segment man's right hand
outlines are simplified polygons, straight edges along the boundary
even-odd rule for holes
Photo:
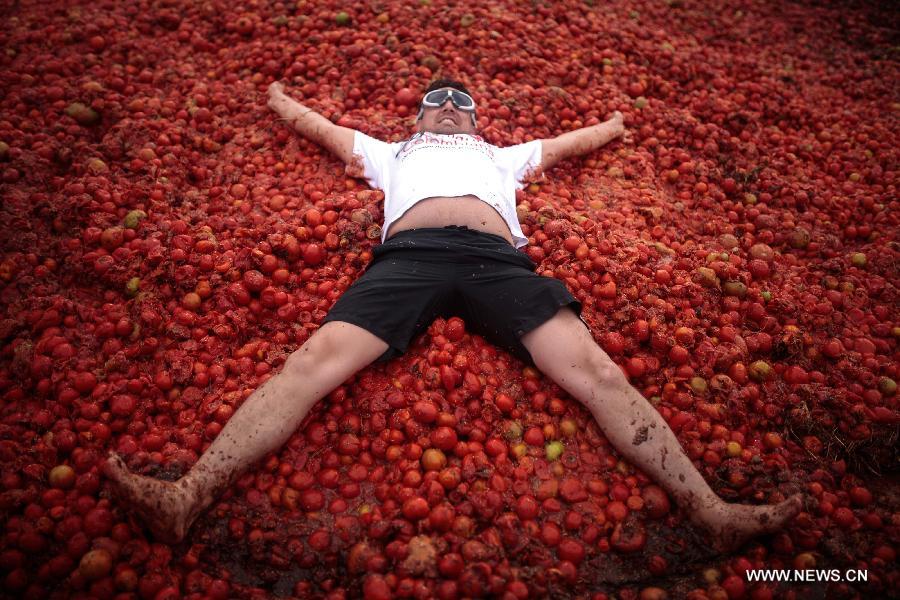
[[[276,80],[268,88],[268,105],[270,109],[277,110],[277,106],[280,100],[284,99],[286,96],[284,93],[284,85]]]
[[[298,102],[284,93],[284,85],[277,81],[270,84],[268,88],[268,107],[289,123],[294,130],[302,136],[325,148],[337,156],[348,165],[353,158],[354,130],[335,125],[328,119],[320,115],[313,110]]]
[[[277,81],[270,84],[268,91],[268,107],[276,112],[283,118],[290,120],[295,120],[303,116],[312,112],[312,109],[293,99],[284,93],[284,85]]]

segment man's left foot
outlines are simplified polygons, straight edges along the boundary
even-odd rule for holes
[[[799,513],[802,507],[802,494],[796,494],[776,505],[760,506],[739,505],[723,502],[708,511],[700,523],[714,538],[713,545],[722,552],[735,551],[751,538],[783,530],[791,519]]]

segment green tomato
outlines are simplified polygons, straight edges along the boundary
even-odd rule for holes
[[[554,461],[558,459],[563,452],[565,448],[564,444],[560,441],[552,441],[545,446],[545,451],[546,457],[548,461]]]

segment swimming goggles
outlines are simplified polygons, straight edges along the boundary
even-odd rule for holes
[[[471,112],[475,112],[475,103],[471,96],[463,92],[453,89],[439,89],[427,93],[423,98],[421,104],[424,107],[434,108],[441,107],[449,98],[453,106],[462,111]]]

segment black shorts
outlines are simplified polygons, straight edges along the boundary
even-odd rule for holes
[[[412,340],[427,329],[436,317],[458,316],[464,319],[468,330],[478,334],[529,364],[533,361],[519,338],[554,316],[560,307],[569,306],[580,316],[581,305],[560,280],[534,274],[535,263],[499,236],[457,226],[426,228],[399,232],[373,250],[374,258],[363,275],[339,298],[324,321],[342,321],[362,327],[390,345],[378,361],[386,361],[404,353]]]

